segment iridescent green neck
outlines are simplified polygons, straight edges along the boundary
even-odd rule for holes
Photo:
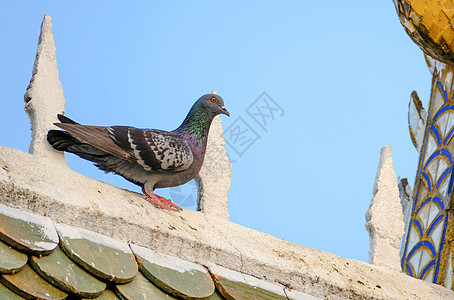
[[[206,138],[212,119],[206,111],[196,103],[191,109],[182,124],[175,130],[183,133],[188,135],[192,138],[201,139]]]

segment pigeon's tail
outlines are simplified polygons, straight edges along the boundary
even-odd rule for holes
[[[62,123],[77,124],[78,124],[78,123],[67,117],[61,114],[58,114],[57,116],[60,122]]]
[[[51,146],[56,150],[70,152],[92,161],[97,162],[96,157],[109,155],[107,153],[88,144],[74,137],[67,132],[58,130],[49,130],[47,135],[47,139]]]
[[[54,149],[61,151],[65,151],[75,153],[70,148],[73,146],[78,146],[84,143],[67,132],[58,130],[49,130],[47,135],[47,139]],[[63,115],[59,114],[57,116],[60,122],[63,123],[74,124],[78,124],[78,123],[67,117]]]
[[[68,133],[63,131],[57,130],[50,130],[47,135],[47,139],[51,146],[55,149],[60,151],[64,151],[73,152],[68,149],[72,146],[80,144],[82,142],[81,141],[75,138]]]
[[[80,157],[93,162],[97,164],[95,165],[106,172],[113,172],[116,170],[110,166],[113,164],[118,163],[121,159],[115,157],[95,147],[76,138],[69,133],[65,131],[55,130],[49,130],[47,135],[47,139],[50,144],[54,149],[71,153],[78,155]]]

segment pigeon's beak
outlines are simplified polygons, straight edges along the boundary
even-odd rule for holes
[[[228,111],[225,107],[226,106],[222,106],[221,108],[222,110],[222,114],[224,114],[230,117],[230,113]]]

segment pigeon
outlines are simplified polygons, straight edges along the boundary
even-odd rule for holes
[[[97,167],[107,173],[112,172],[141,187],[149,202],[160,208],[179,212],[181,208],[168,199],[154,194],[155,188],[164,188],[178,186],[186,183],[195,178],[201,168],[206,151],[208,134],[213,118],[220,114],[230,116],[221,97],[214,92],[202,96],[196,101],[180,126],[172,131],[167,131],[155,129],[142,129],[125,126],[114,126],[106,127],[82,125],[62,115],[57,115],[60,122],[53,124],[64,130],[49,130],[47,140],[54,149],[75,154],[84,159],[94,162]]]

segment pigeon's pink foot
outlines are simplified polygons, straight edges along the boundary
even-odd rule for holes
[[[171,200],[155,194],[153,193],[149,193],[147,190],[143,189],[144,194],[147,196],[146,200],[156,206],[163,209],[175,211],[180,211],[183,209],[172,202]]]

